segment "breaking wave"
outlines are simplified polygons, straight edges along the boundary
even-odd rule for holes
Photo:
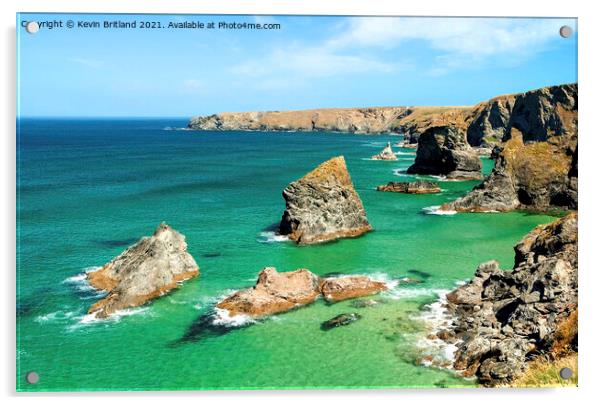
[[[270,243],[285,242],[289,240],[288,236],[284,235],[281,235],[275,232],[271,231],[265,231],[260,233],[257,239],[258,242],[263,243]]]
[[[453,210],[440,210],[441,206],[437,205],[439,206],[431,206],[422,208],[422,212],[427,215],[433,215],[448,216],[455,215],[457,212]]]

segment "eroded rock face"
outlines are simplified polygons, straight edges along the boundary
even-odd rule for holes
[[[495,383],[511,380],[523,370],[529,355],[546,353],[556,342],[563,326],[577,310],[578,281],[577,234],[577,214],[573,213],[550,224],[537,227],[524,238],[515,248],[516,254],[514,268],[510,271],[502,271],[494,260],[479,266],[472,281],[447,295],[448,308],[456,318],[452,324],[451,330],[439,333],[440,338],[460,339],[455,357],[454,367],[468,376],[476,375],[482,383]],[[576,328],[568,341],[576,341]]]
[[[264,269],[259,273],[256,285],[251,288],[238,291],[217,304],[218,309],[228,310],[229,316],[243,315],[253,317],[260,317],[283,312],[308,304],[316,300],[320,294],[319,287],[319,277],[304,268],[289,272],[278,273],[275,268],[269,267]]]
[[[335,302],[369,295],[373,295],[386,290],[387,288],[385,283],[373,280],[366,276],[354,275],[352,276],[348,276],[324,279],[321,283],[320,289],[324,299],[330,302]]]
[[[470,147],[466,141],[465,133],[455,125],[433,126],[424,132],[420,137],[415,161],[413,165],[408,168],[407,172],[410,174],[419,174],[444,175],[451,179],[467,180],[482,179],[481,175],[482,163],[478,154]]]
[[[393,192],[411,194],[422,194],[437,193],[442,192],[438,184],[434,182],[428,181],[416,181],[414,182],[390,182],[385,185],[377,186],[377,191]]]
[[[577,209],[578,203],[577,193],[578,189],[577,166],[577,135],[552,136],[547,141],[524,143],[522,134],[515,128],[512,139],[507,142],[497,157],[495,166],[491,174],[481,183],[465,196],[441,208],[445,210],[449,209],[461,212],[507,211],[522,208],[544,211],[554,208]]]
[[[397,160],[397,157],[393,151],[389,142],[386,147],[378,154],[373,156],[372,157],[373,160]]]
[[[107,296],[94,304],[88,312],[99,318],[104,318],[121,309],[139,306],[178,287],[179,283],[199,275],[199,268],[192,256],[187,251],[187,246],[184,236],[164,223],[157,228],[152,236],[145,237],[105,265],[99,270],[88,273],[87,277],[91,286],[108,292]]]
[[[356,237],[372,229],[367,219],[365,210],[359,196],[354,188],[343,157],[339,156],[331,159],[323,163],[302,178],[289,184],[283,191],[286,207],[280,223],[280,233],[287,236],[298,244],[314,244],[347,237]]]
[[[279,273],[274,267],[269,267],[262,270],[259,274],[257,282],[254,287],[238,291],[224,299],[216,305],[216,309],[228,311],[228,316],[232,317],[241,315],[256,318],[284,312],[312,303],[321,295],[327,300],[332,302],[374,294],[386,289],[386,284],[370,280],[367,276],[347,276],[334,279],[321,280],[318,276],[305,269],[299,269],[294,271]]]

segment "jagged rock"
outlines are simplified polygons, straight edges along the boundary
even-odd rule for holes
[[[576,209],[578,204],[577,195],[577,135],[555,136],[543,142],[524,143],[522,135],[518,130],[514,130],[512,139],[507,142],[497,157],[495,167],[490,175],[465,196],[449,204],[442,205],[442,209],[462,212],[503,211],[525,208],[544,211],[553,208]]]
[[[416,194],[438,193],[442,191],[441,190],[437,183],[428,181],[418,181],[414,182],[390,182],[385,185],[377,186],[377,191],[395,192],[399,193]]]
[[[280,234],[288,235],[290,239],[300,244],[314,244],[346,237],[355,237],[373,229],[369,223],[361,200],[354,188],[343,157],[339,156],[331,159],[323,163],[302,178],[289,184],[283,191],[286,207],[280,225]]]
[[[477,110],[475,117],[467,128],[467,140],[470,145],[477,146],[484,146],[491,145],[502,140],[506,132],[510,119],[515,100],[515,95],[497,97],[486,102],[478,104],[476,108]]]
[[[472,281],[448,294],[448,309],[455,318],[448,332],[453,339],[460,338],[453,366],[467,376],[475,375],[482,383],[493,384],[512,379],[523,370],[530,355],[536,352],[540,354],[548,352],[556,343],[560,333],[567,334],[562,326],[577,310],[578,281],[577,232],[577,213],[572,213],[550,224],[537,227],[526,236],[515,248],[515,263],[512,271],[502,271],[494,260],[480,265]],[[575,336],[562,337],[569,342],[576,341],[576,328],[570,332]]]
[[[337,327],[344,326],[348,325],[362,318],[360,315],[355,313],[350,313],[348,314],[341,314],[331,319],[326,321],[321,324],[321,330],[329,330]]]
[[[388,145],[378,154],[371,157],[372,160],[397,160],[397,157],[393,151],[390,142],[386,144]]]
[[[279,273],[274,267],[267,267],[260,272],[255,286],[251,288],[240,290],[227,297],[216,305],[217,310],[225,310],[230,317],[241,315],[255,318],[283,312],[312,303],[322,294],[326,300],[335,301],[375,294],[386,289],[384,283],[376,282],[365,276],[348,276],[337,278],[321,280],[318,276],[306,269],[299,269],[294,271]]]
[[[324,299],[330,302],[336,302],[348,299],[371,295],[388,289],[385,283],[373,280],[366,276],[353,276],[348,276],[325,279],[321,282],[320,289]]]
[[[164,223],[157,228],[152,236],[145,237],[105,265],[101,269],[87,274],[87,278],[91,286],[108,292],[107,296],[91,306],[88,312],[99,318],[104,318],[119,310],[139,306],[178,287],[179,283],[199,275],[199,268],[192,256],[188,253],[185,237]]]
[[[289,272],[278,273],[274,267],[267,267],[260,272],[255,287],[238,291],[224,299],[215,306],[219,309],[226,310],[230,316],[244,315],[252,317],[260,317],[283,312],[314,302],[320,294],[319,285],[319,277],[304,268]]]
[[[444,175],[451,179],[473,180],[482,178],[481,171],[482,167],[482,163],[477,153],[470,147],[466,141],[465,134],[454,124],[450,125],[438,126],[431,127],[424,132],[419,140],[415,163],[407,169],[408,174],[419,174]]]

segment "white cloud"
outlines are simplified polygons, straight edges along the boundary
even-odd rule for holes
[[[403,49],[404,43],[415,42],[421,43],[433,53],[433,66],[422,66],[422,71],[428,75],[439,76],[455,69],[481,67],[490,63],[503,63],[507,65],[522,63],[535,54],[544,50],[555,40],[561,41],[558,31],[561,25],[569,25],[576,29],[573,20],[547,19],[469,18],[350,17],[341,27],[342,33],[315,44],[295,44],[273,49],[267,54],[244,62],[232,68],[233,73],[256,78],[275,79],[293,76],[298,79],[370,72],[375,73],[391,73],[416,65],[402,51],[390,52],[392,48]]]

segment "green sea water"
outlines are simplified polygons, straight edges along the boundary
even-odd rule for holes
[[[441,293],[470,278],[479,263],[495,258],[507,269],[513,265],[513,245],[535,225],[552,221],[552,217],[521,212],[480,214],[426,215],[422,208],[443,204],[468,192],[477,182],[441,182],[442,194],[412,195],[376,192],[376,185],[417,178],[402,173],[414,161],[414,150],[397,148],[399,161],[369,161],[388,141],[396,142],[400,137],[318,133],[205,132],[170,130],[185,125],[186,120],[21,120],[18,125],[17,238],[17,390],[29,391],[229,389],[446,387],[475,386],[474,381],[463,379],[449,371],[416,364],[416,342],[428,332],[420,315]],[[189,250],[201,268],[201,276],[184,284],[180,289],[149,304],[105,321],[87,322],[86,311],[101,295],[83,282],[85,270],[103,265],[144,235],[150,235],[163,220],[186,236]],[[381,304],[357,309],[353,300],[330,305],[322,301],[239,328],[215,327],[207,317],[217,300],[233,290],[253,285],[258,272],[268,265],[283,271],[306,268],[317,274],[366,274],[391,282],[407,276],[423,282],[410,285],[402,283],[377,298]],[[361,237],[317,246],[300,247],[278,240],[272,232],[284,209],[281,189],[327,159],[343,154],[374,231]],[[360,321],[324,332],[319,325],[337,314],[359,312]],[[28,370],[40,374],[39,384],[29,386],[23,377]],[[494,162],[484,159],[484,172],[490,171]]]

